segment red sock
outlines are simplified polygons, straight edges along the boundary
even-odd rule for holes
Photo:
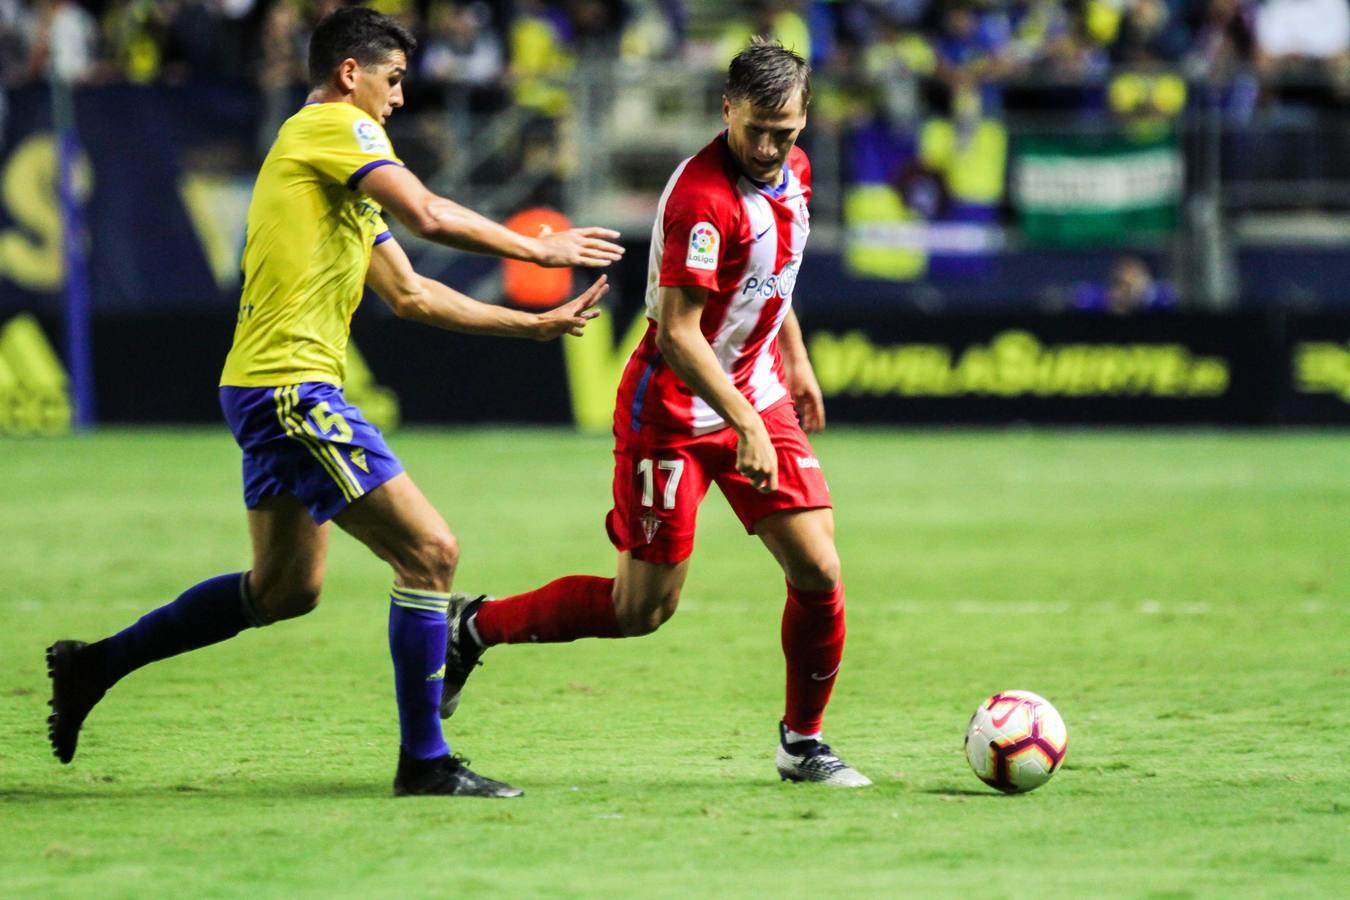
[[[820,732],[823,712],[830,698],[841,660],[845,636],[844,591],[842,581],[831,591],[816,592],[798,590],[789,583],[787,587],[787,601],[782,622],[781,638],[787,668],[785,725],[799,734],[814,734]]]
[[[536,590],[484,604],[473,619],[474,626],[485,647],[505,643],[545,642],[567,642],[586,637],[621,637],[612,597],[613,579],[590,576],[568,576],[556,580]]]

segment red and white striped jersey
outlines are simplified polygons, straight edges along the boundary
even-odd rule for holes
[[[773,189],[753,181],[740,172],[722,134],[697,154],[681,163],[669,180],[661,198],[653,230],[646,299],[649,329],[626,367],[619,391],[616,428],[625,425],[635,431],[646,425],[679,433],[703,434],[725,426],[725,421],[663,362],[655,342],[660,287],[698,286],[708,290],[700,325],[724,371],[759,412],[788,397],[776,337],[788,313],[809,230],[810,165],[805,153],[795,146],[788,156],[783,183]]]

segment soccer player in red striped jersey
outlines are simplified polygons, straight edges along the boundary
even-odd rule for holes
[[[806,124],[810,72],[802,58],[774,43],[755,41],[732,61],[722,108],[728,129],[674,171],[662,196],[653,233],[647,300],[648,331],[626,366],[616,402],[614,504],[605,524],[619,555],[617,577],[569,576],[524,594],[500,600],[452,596],[442,716],[454,713],[463,684],[485,648],[504,643],[571,641],[583,637],[630,637],[653,632],[675,612],[692,549],[697,508],[711,484],[716,483],[749,533],[758,536],[785,571],[787,599],[781,629],[788,678],[775,765],[783,779],[856,787],[871,781],[839,759],[821,739],[822,716],[840,667],[844,637],[844,599],[830,498],[819,461],[804,432],[824,427],[823,401],[790,303],[809,232],[810,163],[795,141]]]

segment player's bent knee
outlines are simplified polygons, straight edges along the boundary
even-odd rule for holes
[[[832,591],[839,583],[841,575],[841,566],[837,554],[829,553],[794,561],[788,573],[788,580],[796,589],[815,592]]]
[[[655,611],[647,611],[626,617],[620,617],[620,624],[624,637],[636,637],[648,635],[657,631],[673,614],[673,610],[660,609]]]
[[[656,631],[673,616],[678,606],[679,591],[672,591],[646,595],[625,602],[622,598],[616,599],[616,613],[622,633],[626,637],[636,637],[650,634]]]
[[[405,561],[397,567],[401,581],[411,587],[439,591],[448,590],[459,559],[459,544],[453,533],[446,532],[423,539]]]
[[[297,618],[315,610],[319,604],[320,596],[319,587],[293,588],[269,592],[255,599],[259,615],[264,624],[270,624],[288,619]]]
[[[447,532],[433,541],[430,550],[433,564],[438,571],[444,572],[447,576],[452,575],[458,564],[460,552],[458,541],[454,535]]]
[[[320,595],[318,590],[311,591],[302,591],[296,592],[287,597],[279,615],[278,619],[296,618],[313,612],[320,603]]]

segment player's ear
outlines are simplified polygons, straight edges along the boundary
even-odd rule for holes
[[[346,92],[350,92],[355,89],[357,72],[361,67],[357,60],[349,57],[343,60],[339,65],[336,73],[339,86]]]
[[[724,123],[729,126],[730,120],[731,103],[728,97],[724,94],[722,97],[722,116]]]

